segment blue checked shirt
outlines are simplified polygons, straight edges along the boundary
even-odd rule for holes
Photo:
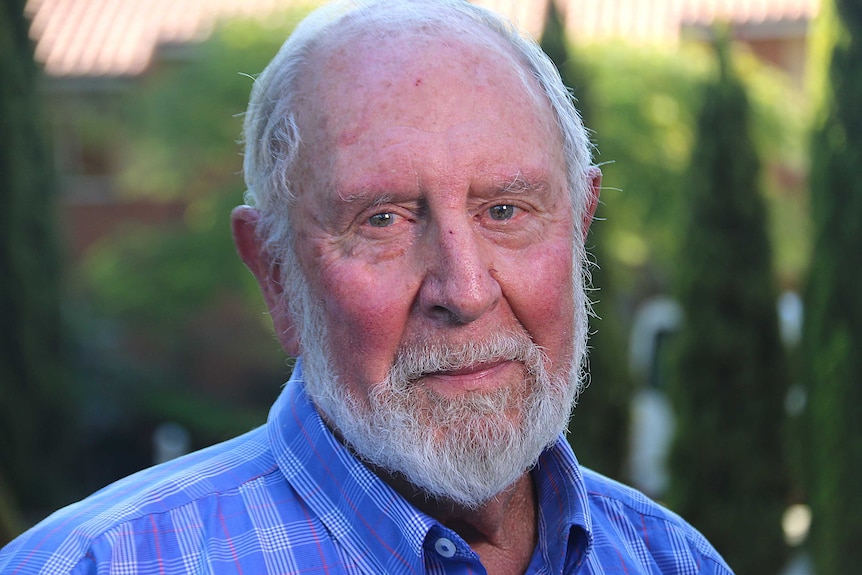
[[[44,574],[114,574],[118,575],[231,574],[481,574],[487,572],[469,546],[454,532],[415,508],[347,451],[326,428],[304,390],[300,361],[273,409],[266,425],[235,439],[132,475],[51,516],[0,550],[0,573],[5,575]],[[561,437],[532,470],[539,503],[538,542],[527,573],[727,574],[732,572],[709,543],[683,520],[634,491],[578,466],[566,441]]]

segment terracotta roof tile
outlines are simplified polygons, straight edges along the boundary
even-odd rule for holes
[[[32,20],[31,35],[37,42],[36,56],[49,74],[56,76],[118,76],[138,74],[146,70],[159,44],[192,42],[207,37],[219,19],[235,16],[265,16],[277,10],[300,4],[304,0],[28,0],[26,11]],[[621,37],[634,41],[676,41],[682,25],[707,25],[717,20],[748,23],[810,20],[816,13],[821,0],[556,0],[567,16],[567,25],[574,37],[584,40],[612,37]],[[548,0],[474,0],[479,3],[505,13],[523,28],[535,36],[539,36]]]
[[[620,37],[635,41],[676,41],[683,26],[706,26],[718,21],[752,25],[767,22],[784,22],[809,21],[815,16],[819,8],[820,0],[558,0],[567,13],[567,26],[574,36],[586,40],[613,37]]]

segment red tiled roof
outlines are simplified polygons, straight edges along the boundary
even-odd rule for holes
[[[819,7],[819,0],[701,0],[697,2],[686,2],[682,20],[687,23],[710,23],[718,19],[728,20],[736,22],[755,23],[784,20],[791,21],[810,19],[814,17]]]
[[[26,12],[32,20],[31,35],[37,42],[36,56],[51,76],[118,76],[139,74],[147,68],[159,44],[191,42],[205,38],[219,19],[235,16],[263,16],[299,3],[303,0],[28,0]],[[808,21],[818,12],[819,0],[556,0],[567,15],[567,25],[574,37],[581,40],[620,36],[633,41],[675,41],[682,25],[706,25],[717,19],[752,24],[763,22]],[[503,12],[532,34],[539,35],[548,0],[474,0],[488,7]]]
[[[29,0],[25,11],[31,19],[31,37],[36,40],[36,59],[43,63],[48,74],[62,76],[136,75],[145,70],[159,44],[184,43],[203,39],[209,34],[218,19],[234,16],[264,15],[299,2],[286,0]]]
[[[678,40],[682,27],[707,26],[720,21],[749,25],[771,23],[811,21],[819,9],[820,0],[560,0],[560,4],[567,12],[567,26],[573,37],[585,40],[612,37],[621,37],[631,41],[659,41]]]

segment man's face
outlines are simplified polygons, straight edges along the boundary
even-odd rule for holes
[[[550,401],[570,401],[584,342],[576,342],[576,290],[573,251],[577,232],[558,131],[550,110],[527,74],[523,75],[494,39],[480,41],[402,36],[332,45],[313,64],[306,88],[312,102],[300,118],[308,180],[292,211],[297,257],[328,341],[327,362],[350,404],[344,412],[380,409],[380,390],[397,363],[412,396],[406,405],[426,434],[442,441],[460,424],[451,414],[486,409],[479,419],[462,418],[464,425],[510,427],[518,434],[525,432],[526,403],[552,379],[571,391]],[[351,425],[328,413],[349,443]],[[321,350],[320,342],[301,341],[304,355],[310,349]],[[445,423],[431,421],[440,405],[445,405]],[[531,354],[501,351],[507,347],[531,347]],[[412,367],[404,370],[402,358],[413,353]],[[422,354],[438,358],[422,368]],[[568,404],[554,418],[565,420]],[[467,441],[479,440],[463,429]]]

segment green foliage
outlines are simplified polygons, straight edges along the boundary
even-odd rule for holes
[[[218,28],[210,39],[169,61],[158,59],[154,70],[130,83],[100,115],[84,104],[63,103],[81,114],[75,117],[77,133],[111,148],[121,162],[119,201],[170,202],[183,217],[174,223],[124,225],[89,248],[73,273],[69,299],[78,333],[78,389],[87,400],[88,444],[96,461],[126,457],[123,463],[94,472],[91,482],[109,481],[150,462],[147,432],[163,421],[178,422],[189,429],[194,447],[201,447],[237,434],[263,422],[279,382],[288,372],[255,283],[235,253],[229,225],[230,208],[242,202],[241,153],[237,141],[241,132],[241,118],[255,74],[271,59],[299,16],[293,12],[261,22],[231,21]]]
[[[69,420],[66,416],[59,299],[60,262],[55,238],[54,211],[55,189],[52,158],[42,119],[41,101],[37,92],[38,75],[23,13],[24,1],[16,0],[0,5],[0,123],[0,197],[3,207],[0,211],[0,355],[0,511],[0,525],[10,529],[15,508],[31,513],[62,499],[61,486],[54,472],[63,459],[65,446],[71,436]],[[11,534],[0,530],[0,543]],[[2,501],[9,496],[15,501]]]
[[[595,221],[591,228],[590,240],[592,256],[599,262],[591,271],[593,287],[600,291],[594,303],[595,316],[591,318],[591,333],[589,359],[590,384],[588,390],[579,398],[578,408],[569,425],[569,440],[580,462],[597,471],[619,479],[623,478],[628,447],[629,419],[632,384],[625,362],[620,362],[620,357],[625,357],[625,343],[615,305],[614,285],[607,267],[604,267],[604,221]],[[540,47],[552,58],[559,69],[564,82],[577,96],[579,109],[588,126],[591,114],[589,97],[583,86],[589,85],[589,79],[585,77],[584,67],[577,59],[571,57],[561,16],[555,3],[551,1]],[[601,213],[597,213],[597,218],[602,219]]]
[[[712,58],[698,45],[686,45],[677,50],[635,48],[622,43],[571,46],[561,40],[563,27],[551,6],[542,47],[565,65],[560,67],[566,82],[573,90],[588,126],[593,129],[603,173],[602,201],[590,237],[590,246],[599,267],[593,270],[597,318],[592,320],[591,359],[592,385],[583,396],[572,422],[570,439],[583,463],[620,477],[618,450],[625,444],[619,433],[629,417],[620,410],[628,404],[632,386],[626,365],[625,339],[632,310],[642,299],[668,292],[686,231],[683,225],[691,186],[686,173],[696,132],[695,123],[703,96],[702,79],[712,72]],[[788,187],[782,174],[803,172],[805,165],[803,140],[806,112],[803,100],[785,77],[764,67],[748,54],[736,49],[737,68],[751,96],[750,132],[759,152],[767,159],[768,170],[760,178],[772,217],[769,230],[776,246],[776,272],[784,285],[795,286],[807,263],[808,244],[806,199],[802,186]]]
[[[589,385],[580,398],[570,426],[569,440],[580,462],[593,469],[620,480],[625,479],[626,463],[629,446],[631,402],[634,383],[628,368],[625,332],[618,308],[620,296],[605,253],[605,222],[602,217],[603,209],[601,205],[590,235],[591,253],[597,264],[592,270],[592,283],[596,290],[591,295],[595,316],[590,318]]]
[[[815,43],[828,64],[819,87],[820,105],[819,116],[811,140],[811,206],[815,230],[814,251],[805,298],[806,309],[803,337],[805,383],[808,389],[809,485],[813,513],[812,548],[816,571],[824,575],[853,572],[862,561],[862,495],[858,487],[862,474],[862,354],[862,302],[859,297],[860,269],[857,264],[862,243],[862,182],[858,173],[862,160],[862,27],[862,11],[856,1],[835,0],[823,4],[822,20]]]
[[[544,31],[541,38],[540,45],[542,49],[550,58],[554,63],[561,74],[567,86],[572,87],[567,81],[567,71],[569,67],[569,48],[562,16],[559,11],[555,0],[550,0],[548,3],[547,13],[545,17]]]
[[[302,13],[296,10],[269,18],[266,25],[255,21],[233,20],[226,22],[205,42],[189,47],[188,59],[163,66],[148,75],[125,102],[125,124],[128,135],[129,148],[121,179],[126,194],[189,201],[210,198],[214,189],[224,188],[226,182],[237,182],[241,169],[241,156],[236,142],[241,133],[242,115],[246,107],[254,75],[261,71],[276,52]]]
[[[191,317],[205,309],[223,292],[247,292],[250,300],[259,296],[253,281],[235,253],[230,232],[229,213],[241,195],[238,187],[227,192],[213,189],[211,198],[191,204],[186,210],[188,215],[180,225],[157,227],[140,225],[126,227],[91,248],[82,267],[87,283],[87,295],[96,314],[117,318],[160,338],[169,337],[183,326]]]
[[[711,70],[710,58],[698,45],[684,45],[677,50],[634,48],[618,42],[579,47],[579,64],[589,79],[590,103],[588,124],[595,132],[604,178],[603,202],[607,216],[605,239],[607,258],[603,265],[612,265],[622,292],[631,291],[641,296],[667,292],[674,268],[688,192],[686,173],[695,133],[695,120],[702,97],[701,81]],[[782,173],[801,173],[805,170],[804,145],[806,106],[787,79],[755,62],[749,55],[736,53],[740,71],[751,98],[752,136],[769,169],[762,177],[772,219],[770,231],[776,250],[777,271],[784,284],[795,285],[807,264],[808,247],[806,198],[803,187],[788,188]]]
[[[126,136],[123,168],[120,179],[123,196],[178,202],[185,206],[183,221],[173,226],[124,228],[101,241],[87,253],[82,268],[81,296],[89,300],[95,312],[162,339],[175,341],[184,327],[224,293],[243,294],[251,311],[262,307],[255,283],[236,256],[230,234],[229,213],[242,200],[241,157],[237,140],[241,131],[241,113],[246,106],[252,82],[250,75],[262,69],[275,53],[298,16],[292,13],[270,19],[267,24],[233,20],[217,30],[211,39],[193,48],[191,58],[155,69],[125,97],[115,122]]]
[[[585,47],[581,54],[589,78],[591,126],[595,133],[604,175],[602,200],[609,218],[605,234],[606,252],[613,262],[620,267],[621,277],[630,282],[638,280],[633,272],[649,267],[667,272],[675,248],[684,190],[683,174],[692,140],[692,125],[698,94],[693,85],[706,67],[700,58],[682,58],[670,52],[636,50],[615,44]]]
[[[731,66],[726,40],[718,43],[719,77],[707,84],[705,98],[698,119],[697,137],[688,172],[688,203],[677,278],[677,295],[685,315],[685,324],[678,336],[670,393],[677,417],[677,431],[671,455],[671,488],[668,502],[705,534],[739,573],[777,573],[784,563],[784,546],[780,524],[788,488],[782,438],[783,403],[787,377],[775,310],[776,300],[758,153],[751,136],[749,104],[743,86]]]

